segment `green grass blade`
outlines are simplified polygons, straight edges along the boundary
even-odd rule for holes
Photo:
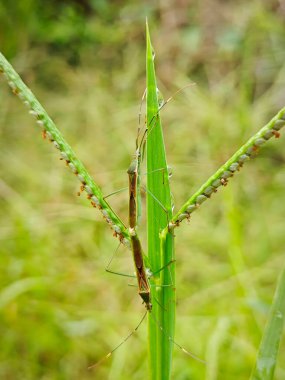
[[[268,321],[259,349],[255,368],[251,376],[251,380],[268,380],[273,379],[279,348],[280,340],[282,336],[285,314],[285,266],[279,280],[272,305]]]
[[[43,132],[60,152],[61,157],[66,163],[73,173],[76,175],[93,206],[98,208],[102,213],[104,218],[113,229],[123,244],[129,246],[130,239],[129,232],[126,228],[121,220],[104,198],[100,188],[91,177],[82,163],[77,157],[70,146],[63,137],[50,117],[31,91],[23,82],[20,77],[2,54],[0,52],[0,72],[4,73],[10,87],[15,95],[17,95],[28,107],[32,115],[34,115]]]
[[[172,260],[174,258],[173,239],[173,235],[167,231],[161,235],[160,233],[162,229],[172,217],[171,210],[171,197],[163,136],[160,119],[158,112],[159,108],[157,94],[157,89],[153,58],[154,57],[147,25],[146,29],[147,51],[146,61],[147,81],[147,121],[149,128],[149,132],[147,136],[147,206],[148,232],[148,255],[150,264],[153,271],[157,271]],[[174,335],[175,314],[174,271],[174,265],[172,264],[160,272],[155,280],[156,285],[163,285],[170,284],[173,286],[163,287],[156,287],[152,286],[152,292],[153,308],[149,320],[149,342],[151,379],[154,380],[162,379],[166,380],[170,378],[172,350],[173,343],[168,339]]]
[[[252,157],[255,157],[261,145],[265,144],[270,138],[274,136],[278,138],[280,134],[279,130],[285,126],[285,108],[282,108],[268,123],[255,134],[223,165],[191,196],[173,217],[173,220],[165,230],[169,229],[167,228],[173,229],[178,226],[185,219],[189,219],[190,215],[205,201],[210,198],[210,196],[216,192],[219,187],[228,183],[228,181],[243,165],[247,161]]]
[[[2,289],[1,288],[0,295],[0,310],[6,308],[8,304],[12,302],[24,293],[49,285],[49,279],[44,277],[29,277],[12,282],[12,284],[8,285]]]

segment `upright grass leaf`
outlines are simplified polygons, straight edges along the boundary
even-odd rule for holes
[[[280,340],[282,336],[285,314],[285,266],[284,268],[278,282],[268,321],[259,349],[255,368],[251,376],[251,380],[269,380],[273,379],[278,353]]]
[[[163,136],[160,119],[158,111],[159,109],[154,64],[154,55],[149,34],[148,25],[146,25],[146,40],[147,46],[146,61],[147,83],[147,124],[149,128],[147,136],[147,192],[148,250],[149,262],[154,273],[174,259],[173,235],[167,231],[161,235],[161,232],[168,222],[172,218],[171,207],[171,197]],[[152,282],[152,292],[153,308],[149,320],[149,343],[151,380],[166,380],[170,378],[172,350],[173,343],[168,337],[173,337],[175,320],[174,265],[172,264],[157,274],[156,278]]]

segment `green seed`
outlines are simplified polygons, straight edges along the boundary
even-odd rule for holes
[[[210,186],[206,188],[204,192],[204,193],[206,196],[210,196],[214,191],[215,190],[213,186]]]
[[[107,218],[109,218],[109,214],[107,209],[103,209],[102,211],[103,215]]]
[[[116,233],[120,234],[121,232],[121,228],[118,226],[114,225],[113,228]]]
[[[70,162],[68,165],[73,173],[77,173],[77,170],[73,163]]]
[[[178,219],[180,222],[185,219],[188,218],[189,218],[190,215],[187,213],[183,213],[179,215]]]
[[[212,186],[216,188],[220,186],[221,186],[221,180],[220,179],[216,179],[216,180],[212,182]]]
[[[80,182],[84,184],[85,182],[85,181],[84,177],[80,174],[78,174],[78,178]]]
[[[101,204],[100,203],[97,197],[93,195],[91,198],[92,201],[97,205]]]
[[[230,171],[235,172],[239,167],[239,163],[234,163],[229,167]]]
[[[85,192],[86,190],[87,194],[92,195],[93,193],[90,187],[89,186],[85,186]]]
[[[37,120],[36,123],[42,127],[44,126],[44,124],[42,120]]]
[[[254,152],[254,148],[253,147],[249,147],[246,152],[246,154],[250,155]]]
[[[240,164],[241,163],[244,163],[246,161],[250,159],[250,158],[247,154],[243,154],[239,159]]]
[[[266,132],[263,137],[264,138],[267,140],[269,140],[273,135],[274,134],[272,130],[270,130]]]
[[[65,152],[61,152],[60,154],[63,159],[67,161],[69,161],[69,157],[68,156]]]
[[[192,204],[188,206],[186,211],[188,212],[186,213],[191,213],[192,212],[196,209],[196,205],[194,204]]]
[[[259,138],[255,141],[255,145],[258,146],[260,146],[264,144],[266,141],[264,138]]]
[[[202,194],[203,195],[198,195],[196,199],[196,202],[197,204],[201,204],[208,199],[207,198],[206,196]]]
[[[55,141],[53,141],[54,146],[58,149],[60,149],[60,148],[59,144]]]
[[[232,173],[229,171],[224,171],[222,175],[221,174],[221,178],[227,179],[228,178],[232,176]]]
[[[274,129],[278,131],[279,130],[285,125],[285,120],[283,120],[284,116],[283,114],[283,118],[279,120],[276,121],[273,127]]]

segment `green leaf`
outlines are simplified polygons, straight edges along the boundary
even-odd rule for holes
[[[170,193],[168,170],[166,160],[165,149],[159,111],[158,93],[157,88],[154,65],[154,55],[149,34],[148,25],[146,25],[147,54],[146,59],[147,85],[147,123],[148,129],[146,150],[147,148],[147,204],[148,234],[148,255],[151,268],[153,272],[159,271],[162,267],[167,266],[157,274],[151,284],[153,307],[149,320],[149,343],[151,379],[162,379],[166,380],[170,378],[173,342],[169,338],[174,336],[175,313],[175,282],[174,264],[167,265],[174,259],[174,242],[173,235],[166,230],[162,235],[161,232],[172,218],[171,191]]]
[[[282,336],[285,313],[285,268],[284,268],[280,277],[275,294],[269,317],[259,349],[255,368],[251,376],[251,380],[268,380],[273,379],[279,348],[280,340]]]

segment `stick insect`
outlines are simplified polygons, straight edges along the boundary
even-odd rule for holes
[[[107,359],[137,331],[143,322],[148,312],[150,314],[152,309],[151,292],[151,288],[147,271],[144,261],[144,255],[140,239],[137,233],[138,221],[140,214],[141,201],[140,198],[140,171],[142,159],[142,152],[148,132],[149,134],[155,126],[152,126],[153,121],[157,118],[159,112],[173,97],[174,95],[162,102],[158,112],[147,126],[140,141],[139,142],[140,129],[139,127],[136,142],[136,150],[130,165],[127,171],[129,182],[129,229],[131,237],[131,246],[138,286],[138,293],[146,307],[146,311],[137,326],[119,344],[104,357],[100,361],[89,367],[91,369],[98,365],[103,361]],[[187,350],[179,344],[170,336],[167,336],[169,340],[186,354],[191,357],[200,362],[204,363],[206,362]],[[168,267],[174,261],[171,261],[150,276],[153,276]],[[166,333],[157,320],[152,316],[153,320],[159,327],[164,334]],[[176,94],[183,89],[180,89],[174,93]],[[142,99],[143,102],[144,95]]]
[[[138,203],[140,206],[140,168],[142,155],[141,148],[147,135],[145,132],[143,136],[141,142],[139,142],[139,131],[136,141],[136,150],[132,161],[127,171],[129,179],[129,229],[131,237],[131,245],[137,280],[138,282],[138,292],[146,307],[147,311],[151,311],[152,309],[150,285],[146,268],[144,262],[144,256],[141,243],[137,233],[138,215]],[[171,261],[150,276],[152,276],[160,272],[174,261]]]
[[[146,123],[146,127],[143,133],[141,140],[139,141],[141,131],[140,124],[142,104],[146,94],[146,89],[144,92],[140,106],[139,119],[139,126],[136,141],[136,150],[130,165],[127,171],[129,179],[129,229],[131,237],[131,246],[138,286],[138,292],[146,307],[147,311],[151,311],[152,307],[151,300],[150,284],[148,278],[147,272],[144,261],[144,256],[141,243],[137,232],[138,220],[141,214],[141,206],[140,189],[141,185],[140,181],[141,175],[140,171],[147,135],[152,131],[155,126],[155,122],[162,108],[173,99],[175,95],[190,86],[195,85],[191,83],[178,90],[170,97],[166,101],[162,100],[160,102],[160,106],[158,111],[152,118],[149,124]],[[159,269],[154,275],[158,273],[173,262],[172,261]],[[167,210],[163,206],[159,200],[152,195],[164,210],[167,214]]]
[[[173,96],[185,88],[194,85],[190,84],[177,91],[169,98],[165,101],[162,101],[157,113],[146,127],[145,131],[140,142],[139,141],[140,128],[136,140],[136,150],[130,165],[127,171],[129,179],[129,227],[131,238],[131,245],[138,284],[138,292],[144,303],[146,308],[146,312],[136,328],[131,332],[117,348],[133,335],[132,334],[136,332],[143,321],[147,312],[165,335],[166,333],[162,327],[153,315],[151,315],[152,306],[151,299],[151,289],[148,274],[144,262],[144,256],[140,240],[137,233],[138,217],[138,204],[140,208],[140,169],[143,156],[142,148],[148,135],[156,125],[152,125],[158,116],[160,111],[169,101],[173,99]],[[172,343],[187,355],[204,364],[206,362],[187,350],[175,341],[172,337],[167,334],[167,337]],[[172,260],[150,276],[153,276],[160,272],[173,263],[173,259]],[[159,285],[162,286],[170,286],[168,285]],[[159,201],[155,198],[162,207]],[[109,354],[111,355],[114,350]]]
[[[129,167],[127,172],[129,177],[129,227],[131,238],[131,246],[138,284],[139,294],[145,304],[147,311],[151,311],[152,308],[150,292],[150,287],[145,267],[142,248],[141,243],[136,231],[137,225],[137,197],[141,195],[137,195],[137,188],[140,166],[140,150],[138,145],[136,151],[134,158],[131,163]]]

